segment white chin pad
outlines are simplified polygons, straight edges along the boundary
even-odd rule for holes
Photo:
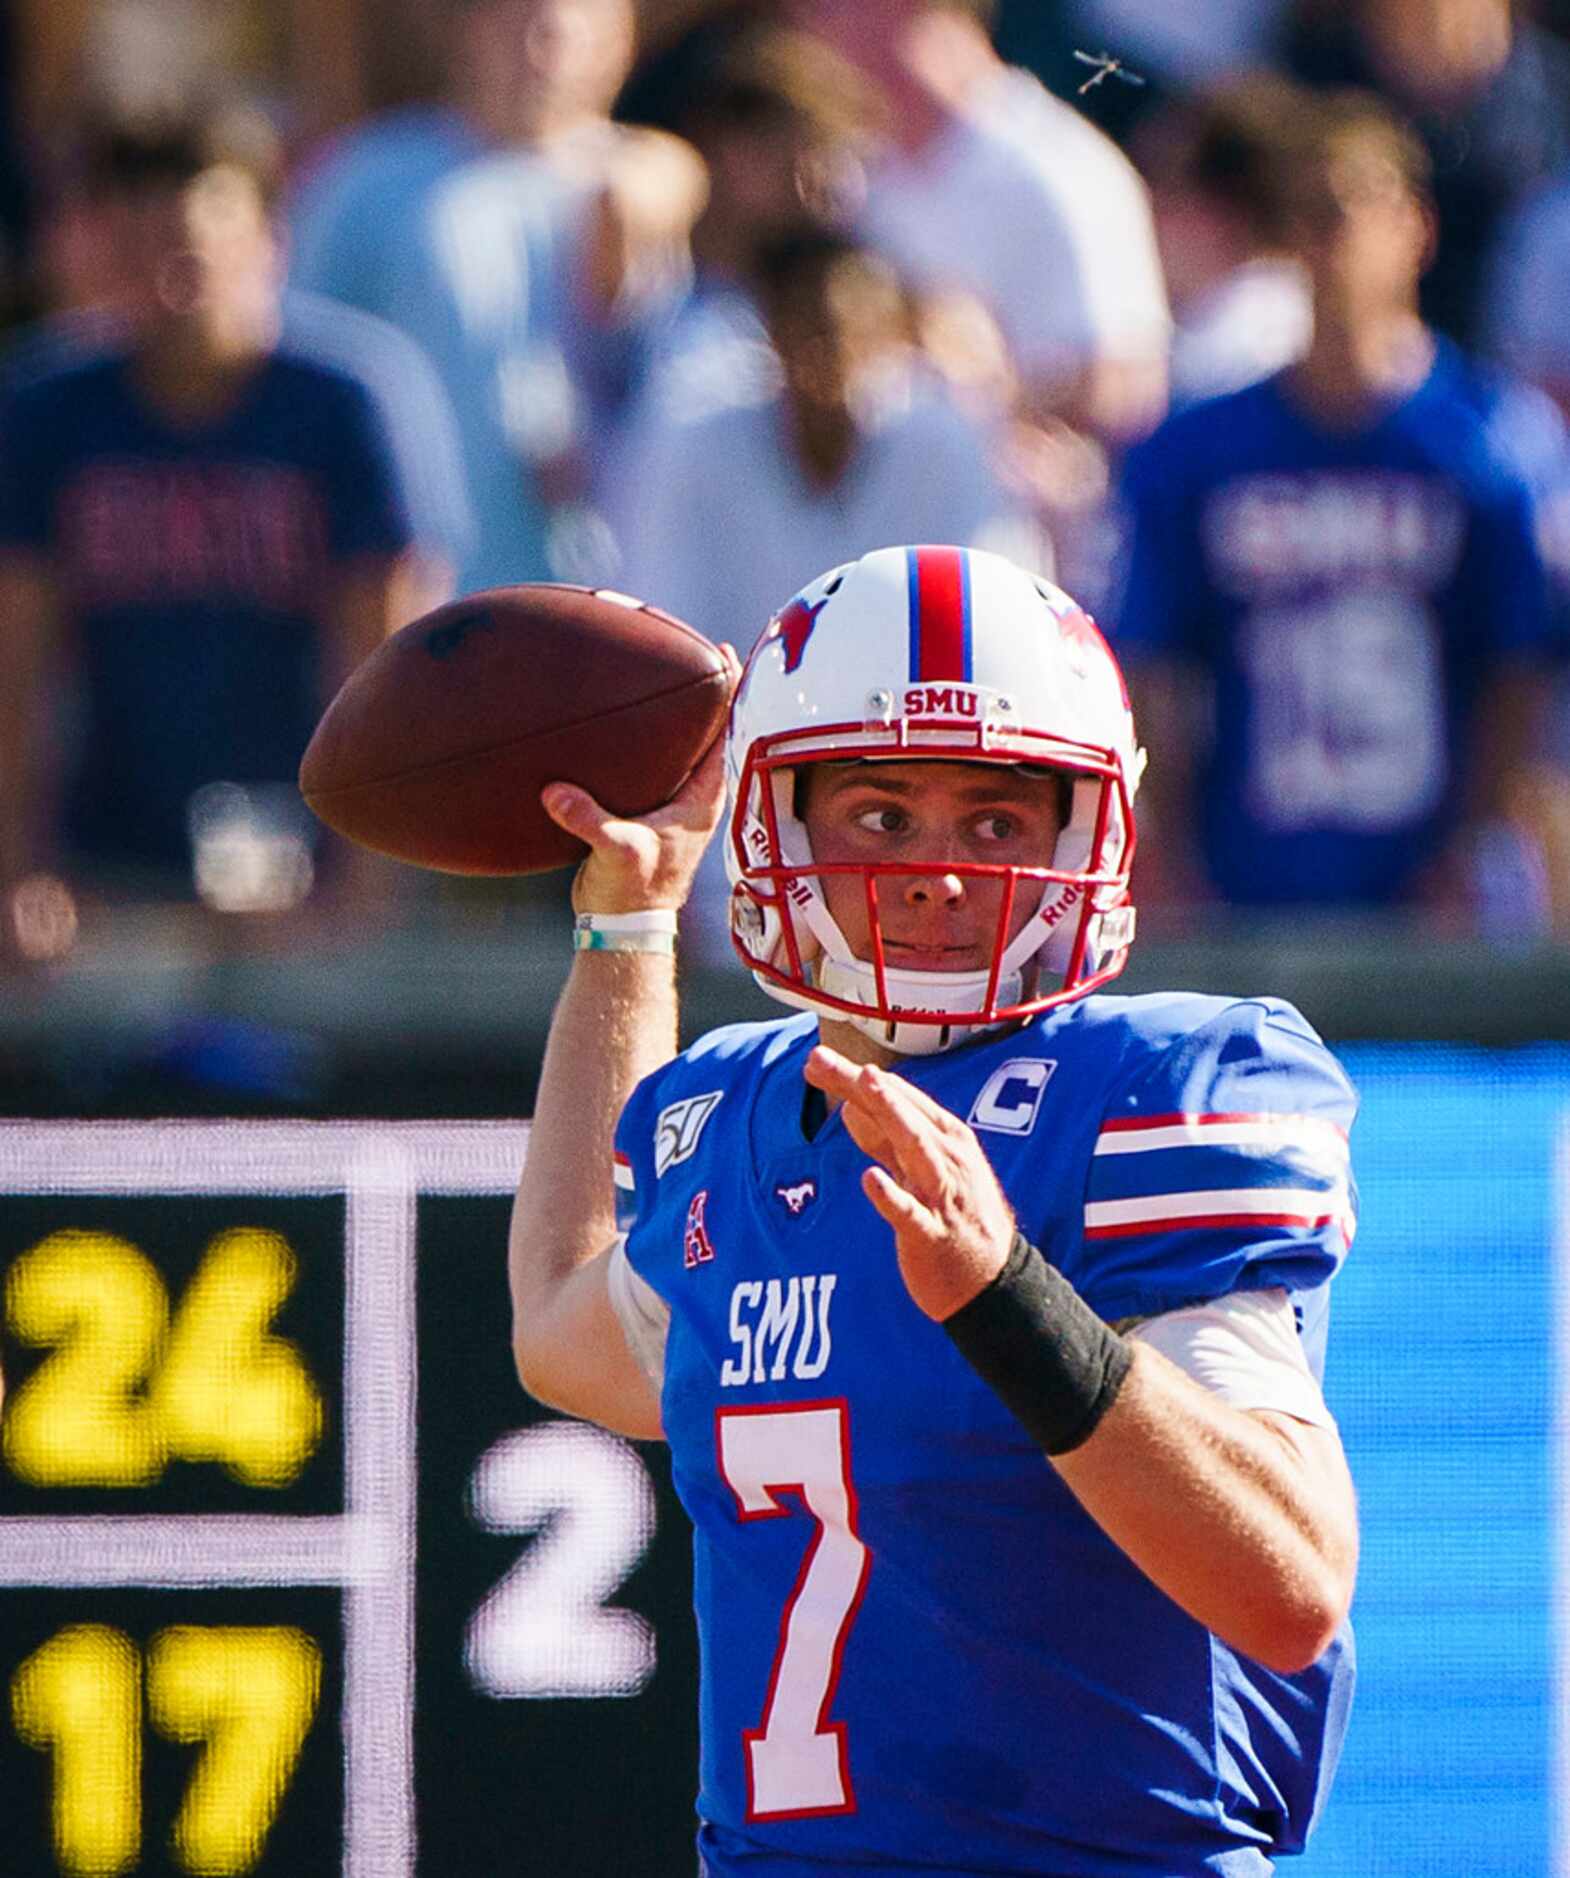
[[[828,995],[869,1007],[866,1016],[835,1012],[834,1016],[852,1024],[887,1047],[908,1055],[927,1055],[946,1049],[977,1031],[997,1026],[974,1021],[957,1026],[929,1022],[915,1023],[891,1021],[877,1013],[877,976],[871,965],[856,961],[847,962],[825,956],[819,959],[814,975],[818,987]],[[885,969],[884,982],[891,1006],[897,1011],[901,1005],[924,1012],[975,1013],[985,1005],[989,973],[900,972]],[[1018,972],[1001,977],[997,989],[996,1005],[1006,1007],[1020,1001],[1021,981]]]

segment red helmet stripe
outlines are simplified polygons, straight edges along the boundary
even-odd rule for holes
[[[969,560],[963,548],[920,547],[907,550],[910,609],[910,681],[970,681],[972,676],[970,616]]]

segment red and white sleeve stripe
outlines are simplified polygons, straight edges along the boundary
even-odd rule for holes
[[[1105,1122],[1093,1151],[1096,1159],[1160,1154],[1159,1173],[1152,1162],[1151,1191],[1144,1191],[1136,1170],[1123,1169],[1117,1182],[1093,1182],[1083,1221],[1087,1240],[1155,1234],[1181,1229],[1275,1227],[1311,1229],[1335,1226],[1350,1245],[1353,1229],[1347,1136],[1341,1128],[1319,1116],[1227,1113],[1118,1118]]]

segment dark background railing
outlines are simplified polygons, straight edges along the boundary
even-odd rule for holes
[[[158,914],[120,928],[112,945],[86,946],[53,974],[12,985],[0,1005],[0,1114],[19,1115],[219,1113],[421,1116],[528,1115],[553,1002],[568,968],[567,919],[559,903],[526,899],[475,919],[428,912],[373,942],[273,952],[256,945],[213,951],[207,930]],[[1438,937],[1406,922],[1227,919],[1205,912],[1203,935],[1170,928],[1141,937],[1117,991],[1180,989],[1289,998],[1329,1040],[1431,1040],[1501,1047],[1570,1039],[1570,949],[1547,945],[1510,948]],[[715,1024],[781,1014],[736,965],[684,966],[684,1031],[695,1036]]]

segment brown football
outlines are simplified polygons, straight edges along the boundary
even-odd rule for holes
[[[539,801],[542,786],[557,779],[577,783],[617,814],[644,815],[673,797],[725,723],[732,681],[719,649],[697,631],[656,608],[612,591],[538,583],[475,593],[431,612],[394,633],[354,671],[324,713],[302,761],[299,778],[304,797],[320,820],[355,843],[422,867],[465,875],[528,875],[576,863],[586,850],[547,817]]]

